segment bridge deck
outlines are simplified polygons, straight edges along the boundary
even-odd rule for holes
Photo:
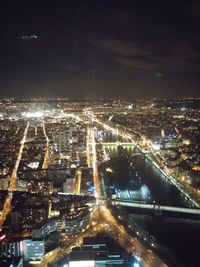
[[[118,205],[132,207],[137,208],[150,209],[160,211],[166,211],[177,212],[184,213],[195,214],[200,215],[200,209],[190,208],[178,207],[172,206],[156,205],[152,204],[138,203],[125,201],[119,200],[112,200],[111,203],[113,205]]]
[[[104,146],[120,146],[118,145],[125,146],[135,146],[135,144],[134,143],[130,143],[118,142],[102,142],[104,143],[100,143]]]

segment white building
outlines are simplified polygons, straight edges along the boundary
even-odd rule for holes
[[[23,255],[24,259],[29,261],[30,260],[41,260],[43,257],[45,253],[45,247],[44,240],[34,240],[28,239],[20,242],[20,246],[21,254]]]

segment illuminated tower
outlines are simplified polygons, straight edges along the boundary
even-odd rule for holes
[[[161,129],[161,137],[164,138],[165,138],[165,133],[164,129]]]

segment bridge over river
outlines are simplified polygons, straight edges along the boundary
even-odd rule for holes
[[[157,212],[161,212],[166,211],[173,214],[174,213],[180,213],[184,215],[185,214],[197,215],[200,216],[200,209],[196,208],[182,207],[170,206],[164,205],[160,205],[154,204],[144,203],[133,201],[129,201],[126,199],[117,199],[101,198],[97,198],[97,201],[98,205],[103,205],[110,204],[114,206],[122,206],[135,208],[141,211],[144,210],[151,210]]]
[[[179,207],[171,206],[159,205],[153,204],[149,204],[137,202],[133,202],[125,200],[119,199],[121,200],[110,200],[110,203],[113,205],[118,205],[123,206],[132,207],[140,209],[147,209],[157,211],[164,211],[180,213],[184,213],[191,214],[200,215],[200,209],[194,208]]]

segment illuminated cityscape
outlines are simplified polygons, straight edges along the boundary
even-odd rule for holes
[[[200,1],[156,0],[63,0],[56,1],[43,0],[1,1],[0,14],[0,215],[0,267],[199,267],[200,213],[200,30]]]
[[[0,193],[1,212],[0,261],[13,261],[14,266],[35,266],[92,266],[136,266],[182,266],[190,259],[180,251],[183,225],[188,232],[184,234],[186,241],[198,234],[200,208],[200,169],[198,136],[199,132],[199,109],[189,108],[199,100],[179,100],[171,102],[158,100],[146,101],[137,100],[132,102],[122,101],[79,101],[52,99],[25,99],[18,101],[7,99],[0,102],[1,121],[1,174]],[[177,237],[176,241],[170,238],[170,231],[176,231]],[[195,249],[187,252],[195,255]],[[177,248],[174,251],[174,241]],[[187,249],[187,242],[184,249]]]

